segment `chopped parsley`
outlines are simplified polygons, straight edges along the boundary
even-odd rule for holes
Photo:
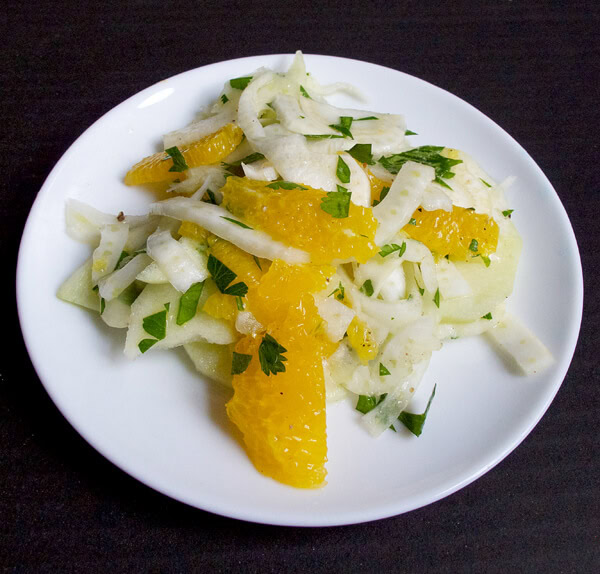
[[[379,120],[380,118],[373,116],[369,116],[367,117],[357,118],[353,118],[354,122],[359,121],[376,120]]]
[[[490,184],[482,178],[480,178],[480,180],[486,187],[490,188],[492,187],[491,184]]]
[[[222,94],[221,98],[220,99],[223,104],[226,104],[229,100],[229,99],[226,94]]]
[[[240,167],[242,163],[247,164],[253,163],[260,160],[264,159],[265,156],[261,153],[255,152],[239,160],[235,161],[231,163],[227,163],[223,162],[221,165],[227,169],[230,169],[236,167]]]
[[[151,339],[145,338],[147,339],[142,339],[138,344],[139,349],[142,354],[144,353],[156,343],[159,341],[156,339]]]
[[[244,90],[248,85],[251,81],[253,77],[251,76],[245,76],[247,77],[243,77],[235,78],[230,80],[230,86],[235,89]]]
[[[374,291],[373,284],[372,286],[372,281],[368,278],[363,284],[360,289],[360,291],[369,297],[373,295]]]
[[[411,433],[418,437],[422,434],[423,428],[433,399],[435,395],[437,385],[435,385],[426,407],[425,411],[421,414],[410,413],[405,411],[401,412],[398,418]]]
[[[440,295],[439,286],[436,291],[434,296],[433,301],[437,308],[441,307],[440,306]]]
[[[341,116],[339,124],[333,124],[329,125],[329,127],[336,130],[343,134],[343,136],[352,139],[354,139],[350,130],[353,120],[353,118],[349,116]]]
[[[144,318],[142,324],[144,331],[158,340],[164,339],[166,335],[166,329],[167,309],[164,310]]]
[[[276,181],[266,186],[267,187],[276,190],[280,189],[289,190],[299,189],[304,190],[309,189],[303,186],[292,182],[284,181]]]
[[[204,286],[204,281],[192,284],[185,293],[181,296],[176,320],[176,325],[183,325],[194,317],[196,313],[199,300],[202,294]]]
[[[214,256],[210,253],[207,266],[220,292],[226,294],[236,296],[244,296],[248,293],[248,288],[246,284],[242,282],[239,282],[233,285],[229,285],[238,276]]]
[[[214,193],[214,192],[209,189],[206,189],[206,195],[208,196],[208,200],[204,199],[202,200],[206,202],[206,203],[210,203],[214,205],[217,205],[216,197]]]
[[[280,372],[285,372],[285,365],[282,363],[287,360],[282,354],[288,351],[276,341],[272,336],[266,333],[259,347],[259,359],[262,371],[268,376],[271,374],[276,375]]]
[[[487,314],[481,317],[482,319],[491,320],[493,319],[491,312],[488,312]]]
[[[258,268],[262,271],[262,269],[260,261],[256,256],[253,256],[253,258]]]
[[[312,99],[306,90],[301,84],[300,86],[300,91],[302,95],[303,96],[309,99]]]
[[[384,198],[386,197],[390,190],[390,187],[386,186],[384,186],[381,191],[379,200],[375,199],[373,202],[373,207],[374,207],[383,201]]]
[[[384,400],[387,394],[383,394],[379,397],[375,396],[359,395],[359,397],[355,409],[362,413],[362,414],[366,414],[375,408],[379,404]]]
[[[405,136],[418,135],[417,133],[408,129],[405,132]]]
[[[340,139],[344,137],[345,136],[334,134],[304,134],[305,138],[310,140],[331,139]]]
[[[383,245],[379,253],[382,258],[387,256],[397,251],[400,258],[406,250],[406,242],[403,241],[402,245],[393,244],[389,244]]]
[[[476,239],[472,239],[469,245],[469,250],[473,252],[477,252],[478,250],[478,242]]]
[[[221,216],[220,215],[221,218],[237,225],[245,229],[249,229],[252,230],[253,228],[249,226],[244,223],[229,217]]]
[[[506,217],[511,218],[511,214],[515,211],[512,209],[508,209],[510,210],[506,210],[502,211],[502,215]]]
[[[343,183],[349,183],[351,174],[349,166],[345,163],[341,156],[338,156],[337,168],[336,169],[336,174],[339,180]]]
[[[104,311],[106,306],[106,302],[104,298],[101,297],[100,300],[100,315],[102,315]]]
[[[390,371],[380,362],[379,365],[379,376],[386,376],[391,375]]]
[[[411,225],[415,225],[416,227],[416,223],[417,223],[415,218],[411,218],[408,223]]]
[[[421,147],[397,154],[381,158],[379,161],[390,173],[397,174],[403,165],[408,161],[412,161],[433,167],[435,171],[436,179],[434,180],[442,186],[450,187],[440,178],[449,179],[456,175],[450,170],[454,166],[463,162],[461,160],[457,160],[444,157],[439,153],[445,148],[442,146],[421,146]]]
[[[345,294],[345,290],[343,285],[340,280],[337,288],[328,295],[328,297],[330,297],[335,294],[337,293],[336,298],[337,299],[341,301],[344,300]]]
[[[173,162],[173,166],[169,170],[169,172],[183,172],[189,168],[183,155],[177,146],[174,146],[164,150],[168,157],[164,159],[170,158]]]
[[[248,367],[252,359],[252,355],[244,354],[233,352],[232,358],[232,362],[231,375],[238,375],[244,372]]]
[[[328,192],[322,199],[320,206],[323,211],[335,218],[344,218],[348,217],[350,207],[351,193],[341,186],[338,186],[338,190],[334,192]]]
[[[349,154],[360,163],[364,163],[370,165],[374,164],[372,152],[372,144],[356,144],[348,150]]]

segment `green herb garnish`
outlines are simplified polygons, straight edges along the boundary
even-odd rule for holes
[[[236,274],[210,253],[208,260],[207,266],[220,292],[226,294],[236,296],[245,296],[248,291],[248,287],[243,281],[230,286],[230,284],[237,276]]]
[[[480,180],[486,187],[490,188],[492,187],[491,184],[490,184],[482,178],[480,178]]]
[[[171,158],[173,162],[173,166],[169,170],[169,172],[183,172],[189,168],[184,157],[181,152],[177,146],[174,146],[164,150],[168,157],[164,159]]]
[[[405,136],[418,135],[417,133],[408,129],[405,132]]]
[[[252,79],[254,77],[250,76],[245,76],[247,77],[243,77],[235,78],[230,80],[230,86],[235,89],[244,90],[248,85]]]
[[[260,160],[264,159],[265,156],[262,153],[256,152],[247,156],[242,159],[235,161],[231,163],[227,163],[223,162],[221,165],[227,169],[235,168],[236,167],[240,167],[242,163],[247,164],[253,163]]]
[[[237,225],[245,229],[248,229],[253,230],[253,228],[240,221],[228,217],[222,216],[220,216],[221,218]]]
[[[309,99],[312,99],[308,93],[302,85],[300,85],[300,91],[302,95],[303,96]]]
[[[176,325],[183,325],[194,317],[196,313],[199,300],[202,294],[204,286],[204,281],[192,284],[184,294],[180,298],[178,311],[176,319]]]
[[[299,189],[304,190],[309,189],[303,186],[292,182],[284,181],[276,181],[266,186],[267,187],[276,190],[280,189],[289,190]]]
[[[387,394],[383,394],[379,397],[375,396],[359,395],[359,397],[355,409],[362,413],[362,414],[366,414],[375,408],[379,404],[384,400]]]
[[[338,191],[332,192],[328,192],[322,199],[320,206],[323,211],[335,218],[348,218],[351,198],[351,193],[341,186],[338,186]]]
[[[310,140],[331,139],[339,139],[343,138],[343,136],[335,134],[304,134],[305,138]]]
[[[359,121],[376,120],[379,120],[380,118],[373,116],[369,116],[367,117],[357,118],[353,118],[354,122]]]
[[[252,355],[244,354],[233,352],[232,358],[232,362],[231,375],[238,375],[244,372],[248,367],[252,359]]]
[[[356,144],[348,150],[348,153],[355,159],[361,163],[364,163],[370,165],[374,164],[372,153],[372,144]]]
[[[338,178],[341,182],[346,184],[350,182],[350,177],[351,173],[349,167],[339,155],[336,170],[336,174]]]
[[[386,376],[391,375],[390,371],[381,363],[379,365],[379,376]]]
[[[390,187],[386,186],[385,185],[382,189],[380,194],[380,198],[373,201],[373,207],[374,207],[383,201],[384,198],[386,197],[390,190]]]
[[[259,259],[255,256],[253,256],[253,258],[258,268],[262,271],[262,268]]]
[[[406,427],[413,434],[418,437],[422,434],[423,429],[431,403],[435,395],[437,385],[435,385],[426,407],[425,411],[421,414],[416,414],[403,411],[398,418]]]
[[[403,241],[402,245],[392,244],[387,244],[383,246],[379,252],[380,257],[386,257],[392,253],[399,251],[399,258],[403,255],[406,250],[406,242]]]
[[[348,116],[341,116],[339,124],[333,124],[329,125],[329,127],[338,131],[346,137],[351,138],[349,139],[354,139],[350,130],[353,120],[353,118]]]
[[[481,317],[482,319],[491,320],[493,319],[491,312],[488,312],[487,314]]]
[[[406,161],[412,161],[433,167],[436,175],[436,182],[448,187],[440,178],[449,179],[456,175],[450,170],[454,166],[463,162],[460,160],[456,160],[444,157],[439,153],[445,148],[438,146],[423,146],[408,151],[381,158],[379,161],[390,173],[397,174]]]
[[[142,339],[138,344],[139,349],[142,354],[144,353],[155,344],[159,341],[156,339]]]
[[[506,217],[511,218],[511,214],[515,211],[512,209],[508,209],[510,210],[506,210],[502,211],[502,215]]]
[[[282,346],[269,334],[265,334],[259,348],[259,359],[262,371],[268,376],[271,374],[276,375],[280,372],[285,372],[285,365],[282,363],[287,360],[282,354],[288,351]]]
[[[142,325],[145,332],[159,340],[165,339],[166,334],[166,329],[167,309],[164,310],[144,318]]]
[[[214,193],[210,189],[206,189],[206,192],[205,192],[208,197],[208,201],[204,200],[206,203],[210,203],[214,205],[217,205],[216,197]]]
[[[363,284],[360,289],[360,291],[369,297],[373,295],[374,291],[373,284],[372,286],[372,281],[368,278]]]
[[[220,98],[222,103],[225,104],[229,101],[229,99],[226,94],[222,94],[221,98]]]
[[[469,250],[473,252],[477,252],[478,250],[478,242],[476,239],[472,239],[469,245]]]
[[[345,295],[345,289],[343,285],[340,280],[337,288],[328,295],[328,297],[330,297],[335,294],[337,293],[336,298],[337,299],[341,301],[344,299]]]

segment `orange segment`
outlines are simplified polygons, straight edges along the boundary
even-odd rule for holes
[[[229,155],[241,142],[243,135],[242,130],[234,124],[227,124],[216,132],[179,149],[189,168],[217,163]],[[175,179],[185,177],[181,172],[173,172],[169,171],[173,165],[173,161],[166,152],[160,152],[145,158],[132,167],[126,175],[124,180],[127,185],[135,185],[165,181],[171,181]]]
[[[237,275],[236,281],[242,281],[246,283],[249,288],[255,287],[259,282],[265,269],[266,262],[259,261],[262,271],[253,256],[229,242],[219,238],[214,241],[210,248],[209,252]]]
[[[370,328],[362,320],[355,316],[351,322],[347,329],[348,341],[355,351],[363,364],[365,364],[376,357],[378,352],[378,345]]]
[[[188,221],[182,221],[178,231],[179,235],[193,239],[200,242],[205,242],[212,234],[202,227],[192,222]]]
[[[325,406],[325,387],[322,361],[334,351],[336,346],[327,339],[311,293],[324,289],[333,269],[304,266],[292,266],[276,259],[256,289],[248,294],[249,308],[271,336],[285,348],[285,372],[267,375],[261,369],[259,350],[264,334],[243,337],[236,345],[235,352],[252,355],[252,359],[246,371],[233,377],[234,396],[227,405],[228,416],[242,432],[247,453],[259,472],[283,483],[302,488],[315,488],[325,484],[327,452]]]
[[[303,186],[304,189],[273,189],[267,186],[278,183],[256,181],[237,177],[229,177],[225,185],[221,190],[224,195],[223,206],[231,212],[256,228],[264,231],[274,238],[286,244],[309,252],[314,263],[328,263],[335,259],[347,259],[354,258],[362,264],[377,252],[374,239],[377,223],[372,214],[371,208],[366,208],[350,203],[348,218],[335,218],[321,209],[321,201],[326,195],[325,191]]]
[[[215,318],[222,319],[233,322],[235,319],[238,311],[236,299],[235,297],[218,292],[216,292],[209,296],[202,307],[202,311]]]
[[[439,258],[448,255],[451,260],[468,260],[477,255],[488,256],[496,251],[498,242],[499,230],[498,226],[492,218],[484,214],[479,214],[472,210],[454,206],[451,212],[443,210],[426,211],[420,206],[413,214],[414,225],[409,223],[402,229],[408,236],[423,243]]]

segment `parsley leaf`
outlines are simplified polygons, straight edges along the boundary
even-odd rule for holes
[[[262,269],[260,261],[256,256],[253,256],[253,258],[258,268],[262,271]]]
[[[214,205],[217,205],[216,197],[214,193],[211,190],[207,188],[206,191],[206,195],[208,196],[208,200],[203,200],[207,203],[210,203]]]
[[[244,354],[233,352],[231,374],[234,375],[238,375],[244,372],[248,367],[252,359],[252,355]]]
[[[223,104],[226,104],[229,100],[229,99],[226,94],[222,94],[221,98],[220,99]]]
[[[292,182],[284,181],[276,181],[266,186],[267,187],[276,190],[281,189],[288,190],[292,190],[297,189],[304,190],[308,189],[308,188],[298,184]]]
[[[379,365],[379,375],[382,376],[386,376],[391,375],[390,371],[381,363]]]
[[[478,242],[476,239],[472,239],[469,245],[469,250],[475,252],[479,251],[478,250]]]
[[[350,205],[351,193],[340,186],[338,186],[338,191],[334,192],[328,192],[323,198],[320,206],[322,210],[336,218],[348,218]]]
[[[340,124],[333,124],[329,125],[329,127],[338,131],[346,137],[351,138],[349,139],[354,139],[350,130],[353,120],[353,118],[348,116],[340,116]]]
[[[434,297],[433,301],[437,308],[441,307],[440,306],[440,294],[439,287],[438,287],[434,296]]]
[[[365,163],[369,165],[373,165],[374,163],[372,153],[372,144],[355,144],[348,152],[352,157],[361,163]]]
[[[228,286],[237,276],[237,275],[210,253],[208,260],[207,266],[220,292],[226,294],[236,296],[245,296],[248,291],[247,284],[240,282],[228,287]]]
[[[338,293],[335,298],[341,301],[344,299],[345,295],[345,289],[343,285],[340,280],[338,287],[327,296],[330,297],[336,293]]]
[[[184,157],[181,152],[177,146],[173,146],[165,150],[166,155],[167,153],[167,158],[171,158],[173,162],[173,166],[169,170],[169,172],[183,172],[189,168]]]
[[[181,296],[176,320],[176,325],[182,325],[194,317],[196,313],[199,300],[203,291],[204,285],[204,281],[192,284],[185,293]]]
[[[368,278],[363,284],[360,289],[360,291],[369,297],[373,295],[374,291],[373,284],[372,286],[372,281]]]
[[[304,134],[305,138],[310,140],[331,139],[339,139],[343,138],[343,136],[335,134]]]
[[[437,385],[435,385],[426,407],[425,411],[421,414],[416,414],[403,411],[398,418],[406,427],[412,433],[417,437],[421,435],[430,406],[435,394]]]
[[[248,85],[252,79],[252,76],[245,76],[247,77],[243,77],[235,78],[230,80],[230,86],[235,89],[244,90]]]
[[[165,339],[166,334],[166,319],[167,313],[166,309],[164,310],[144,318],[142,325],[145,332],[159,340]]]
[[[253,228],[249,226],[244,223],[234,219],[228,217],[222,216],[220,216],[221,218],[233,223],[245,229],[249,229],[252,230]]]
[[[455,174],[450,170],[454,166],[463,162],[461,160],[457,160],[444,157],[439,153],[445,148],[442,146],[421,146],[421,147],[397,154],[386,157],[382,157],[379,161],[385,169],[394,174],[398,173],[403,165],[408,161],[412,161],[433,167],[435,171],[436,178],[436,182],[439,183],[438,178],[451,179]],[[442,185],[448,186],[443,181]]]
[[[375,396],[359,395],[359,397],[355,409],[362,413],[362,414],[366,414],[372,410],[380,403],[384,400],[387,394],[383,394],[379,397]]]
[[[489,188],[492,187],[491,184],[490,184],[482,178],[480,178],[481,182],[487,187]]]
[[[385,185],[382,189],[380,194],[380,198],[373,201],[373,207],[374,207],[380,203],[386,197],[390,190],[390,187],[386,186]]]
[[[403,241],[402,245],[392,244],[387,244],[383,246],[379,252],[379,254],[382,258],[387,256],[396,251],[400,252],[399,253],[399,258],[403,255],[406,250],[406,243],[407,242]]]
[[[248,164],[264,159],[265,156],[261,153],[255,152],[239,160],[235,161],[231,163],[227,163],[223,162],[222,166],[228,169],[241,166],[241,163]]]
[[[418,135],[417,133],[408,129],[405,132],[405,136]]]
[[[302,85],[300,85],[300,91],[302,95],[303,96],[309,99],[312,99],[308,93]]]
[[[411,218],[408,223],[408,224],[413,225],[417,226],[416,225],[416,220],[415,218]]]
[[[156,339],[150,339],[146,338],[148,339],[143,339],[138,343],[138,347],[140,351],[142,354],[144,353],[156,343],[159,341]]]
[[[276,375],[280,372],[285,372],[285,365],[282,363],[287,360],[282,354],[288,351],[282,346],[269,334],[265,334],[259,348],[259,359],[262,371],[268,376],[271,374]]]
[[[336,174],[339,180],[343,183],[349,183],[351,174],[349,166],[345,163],[341,156],[338,156],[337,168],[336,169]]]
[[[509,209],[509,210],[502,211],[502,215],[506,217],[511,218],[511,214],[515,211],[513,209]]]
[[[373,116],[369,116],[367,117],[357,118],[353,118],[354,122],[359,121],[376,120],[379,120],[380,118]]]
[[[481,317],[482,319],[491,320],[493,319],[491,312],[488,312],[487,314]]]

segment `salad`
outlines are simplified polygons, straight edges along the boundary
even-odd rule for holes
[[[497,184],[466,152],[433,145],[414,147],[403,115],[334,107],[326,99],[337,92],[359,95],[350,84],[321,85],[307,71],[300,51],[285,74],[262,68],[244,77],[228,79],[220,95],[190,125],[164,135],[164,151],[143,159],[126,173],[124,183],[166,192],[167,199],[150,201],[147,215],[106,214],[77,200],[69,200],[66,207],[67,232],[74,238],[92,245],[92,254],[59,288],[58,297],[95,311],[108,326],[126,330],[124,354],[130,358],[182,346],[200,374],[233,388],[233,396],[224,409],[241,434],[249,458],[260,472],[285,484],[305,489],[325,485],[327,453],[326,403],[348,398],[361,413],[365,430],[373,435],[406,429],[419,437],[434,398],[435,387],[424,413],[412,413],[410,403],[434,353],[446,340],[483,334],[513,359],[526,375],[541,371],[553,361],[547,349],[504,305],[512,291],[522,241],[511,219],[512,210],[503,196],[511,178]]]

